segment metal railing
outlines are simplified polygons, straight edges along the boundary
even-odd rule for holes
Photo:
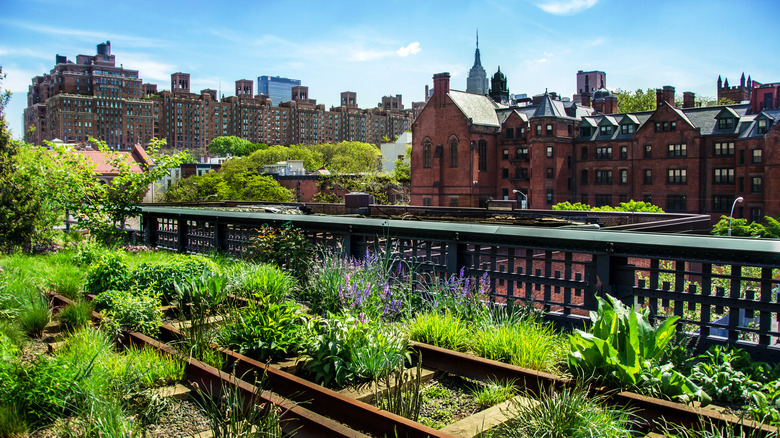
[[[143,236],[146,244],[175,251],[193,253],[221,252],[239,258],[245,253],[248,242],[262,224],[278,227],[288,223],[303,230],[312,241],[342,249],[349,255],[361,258],[370,247],[379,246],[417,265],[421,269],[449,276],[465,268],[470,275],[477,277],[487,273],[490,280],[492,298],[496,301],[529,300],[545,310],[549,318],[568,325],[581,326],[588,321],[588,312],[596,310],[598,298],[610,293],[625,303],[649,309],[652,320],[680,316],[679,329],[692,336],[700,349],[712,344],[730,343],[745,349],[761,360],[780,361],[778,284],[780,280],[780,241],[770,240],[560,228],[549,228],[305,215],[285,215],[234,211],[157,207],[143,207]]]

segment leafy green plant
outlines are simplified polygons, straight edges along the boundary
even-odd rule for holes
[[[159,328],[162,324],[162,316],[158,299],[156,297],[145,295],[137,295],[130,293],[114,295],[111,308],[104,312],[106,319],[104,324],[116,333],[122,329],[126,329],[143,333],[150,336],[155,336],[158,332]]]
[[[749,404],[745,407],[750,418],[761,423],[776,427],[780,427],[780,378],[764,384],[759,388],[749,392],[748,396]]]
[[[261,264],[257,265],[250,265],[250,268],[241,272],[232,282],[230,288],[239,295],[264,302],[280,302],[290,296],[296,283],[295,279],[291,274],[272,264]]]
[[[757,390],[760,384],[752,379],[749,370],[752,361],[748,353],[739,349],[725,348],[721,346],[713,346],[706,352],[698,357],[696,362],[691,369],[690,378],[698,384],[711,396],[713,400],[730,403],[738,402],[746,399],[751,390]]]
[[[132,277],[124,256],[120,253],[114,252],[108,252],[100,256],[100,258],[87,270],[85,289],[88,292],[94,294],[109,290],[116,289],[122,290],[130,288]]]
[[[135,288],[140,291],[147,291],[159,295],[165,304],[176,298],[175,283],[202,276],[208,276],[221,274],[220,268],[213,261],[203,256],[197,255],[190,256],[175,254],[167,254],[165,258],[142,263],[132,270],[132,275],[135,280]]]
[[[418,361],[413,373],[408,372],[403,363],[394,366],[374,379],[375,389],[374,398],[379,408],[415,421],[418,421],[422,404],[422,394],[420,390],[421,384],[422,362]]]
[[[91,321],[92,314],[94,307],[89,301],[81,301],[64,307],[59,313],[58,318],[60,321],[66,328],[73,329],[83,327],[89,325]]]
[[[515,396],[517,392],[515,388],[515,384],[514,380],[508,380],[503,382],[494,380],[488,380],[486,383],[477,385],[471,390],[478,405],[483,409],[493,406],[511,399]]]
[[[197,359],[208,363],[217,368],[221,368],[222,362],[222,356],[212,350],[210,344],[213,337],[213,333],[208,324],[208,318],[220,311],[228,296],[226,291],[227,277],[216,275],[205,270],[199,277],[177,280],[174,285],[178,306],[179,319],[183,321],[189,318],[189,324],[184,326],[185,335],[181,345],[185,347],[189,355]]]
[[[78,245],[76,252],[73,256],[72,260],[76,265],[85,266],[89,266],[101,258],[105,254],[109,252],[109,249],[95,240],[88,240]]]
[[[305,339],[305,317],[300,306],[290,301],[272,302],[261,305],[251,304],[247,307],[230,313],[219,327],[218,332],[219,343],[228,348],[262,361],[282,359],[295,355],[300,349]]]
[[[456,351],[467,351],[469,343],[469,332],[467,328],[467,324],[458,317],[446,310],[444,313],[432,312],[420,314],[409,322],[409,335],[412,340]]]
[[[648,309],[638,312],[622,304],[619,300],[607,295],[608,302],[599,297],[597,312],[590,312],[591,326],[588,331],[577,330],[569,337],[570,349],[568,356],[569,369],[577,375],[596,377],[608,383],[630,388],[652,387],[654,391],[684,401],[699,399],[704,404],[710,403],[710,397],[694,383],[667,364],[660,363],[665,348],[675,335],[677,317],[669,318],[655,328],[648,322]]]
[[[19,348],[22,348],[26,343],[28,339],[28,336],[26,332],[19,324],[17,320],[8,320],[0,319],[0,337],[5,336],[9,342]]]
[[[633,436],[631,429],[635,421],[631,412],[623,409],[614,409],[606,407],[606,401],[603,396],[589,397],[587,388],[579,387],[556,389],[551,387],[541,392],[537,400],[531,401],[521,400],[515,401],[505,413],[511,420],[491,431],[488,436],[527,438],[547,437],[554,438],[589,438],[595,436],[607,438],[629,438]]]
[[[303,280],[308,277],[308,272],[312,254],[312,247],[302,230],[298,229],[288,223],[278,228],[265,224],[258,231],[257,236],[251,239],[247,249],[247,256],[250,260],[261,263],[271,263],[289,271],[297,278]]]
[[[452,274],[451,276],[442,278],[437,274],[428,274],[422,284],[420,296],[423,300],[419,303],[420,309],[439,311],[449,311],[465,319],[481,319],[485,313],[489,311],[489,299],[490,281],[487,271],[478,279],[473,279],[462,267],[458,274]]]

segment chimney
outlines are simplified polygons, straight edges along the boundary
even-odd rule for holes
[[[683,108],[693,108],[695,105],[695,94],[692,92],[683,92]]]
[[[656,89],[656,107],[659,108],[661,107],[664,101],[663,90],[661,89]]]
[[[618,98],[614,96],[608,96],[604,98],[604,102],[603,113],[606,114],[613,114],[617,113]]]
[[[663,89],[663,97],[664,101],[668,103],[670,106],[674,107],[675,101],[674,102],[675,96],[675,88],[672,86],[664,86]]]
[[[436,108],[443,107],[445,102],[445,96],[449,93],[450,89],[450,74],[447,72],[443,73],[433,75],[434,92],[433,90],[434,107]]]
[[[585,107],[590,107],[591,105],[591,93],[587,91],[581,93],[581,105]]]

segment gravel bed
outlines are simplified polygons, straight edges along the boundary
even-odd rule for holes
[[[456,375],[444,374],[421,389],[423,396],[419,422],[438,429],[472,415],[480,410],[472,395],[472,388],[476,384]]]
[[[172,409],[156,424],[148,426],[144,429],[147,433],[147,436],[158,437],[190,437],[198,433],[209,429],[208,421],[196,403],[188,400],[177,401]]]

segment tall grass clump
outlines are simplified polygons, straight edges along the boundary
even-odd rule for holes
[[[493,380],[488,380],[486,383],[477,385],[472,389],[472,395],[479,406],[483,409],[493,406],[511,399],[517,394],[514,380],[501,381]]]
[[[86,301],[79,301],[64,307],[58,314],[58,318],[65,327],[69,329],[77,329],[89,325],[91,322],[92,313],[95,307],[90,302]]]
[[[588,397],[587,388],[579,387],[558,389],[552,388],[542,391],[537,400],[518,399],[504,412],[511,420],[490,431],[489,436],[515,438],[589,438],[597,436],[601,438],[632,438],[632,427],[636,421],[632,412],[624,409],[614,409],[606,406],[604,396]]]
[[[556,334],[552,326],[533,319],[525,319],[511,324],[505,323],[496,324],[492,323],[483,323],[472,335],[470,345],[472,351],[482,357],[540,371],[554,372],[559,364],[565,359],[565,352],[566,340],[560,335]]]
[[[51,321],[51,312],[48,301],[40,295],[30,297],[26,306],[21,309],[16,319],[19,324],[28,335],[37,337],[42,334],[46,326]]]
[[[294,276],[275,265],[269,264],[250,264],[244,269],[237,270],[229,277],[228,289],[236,295],[261,301],[262,302],[280,302],[291,296],[296,284],[296,280]]]
[[[464,351],[468,350],[470,334],[467,323],[449,311],[443,313],[433,312],[419,314],[408,323],[409,336],[412,340],[456,351]]]

